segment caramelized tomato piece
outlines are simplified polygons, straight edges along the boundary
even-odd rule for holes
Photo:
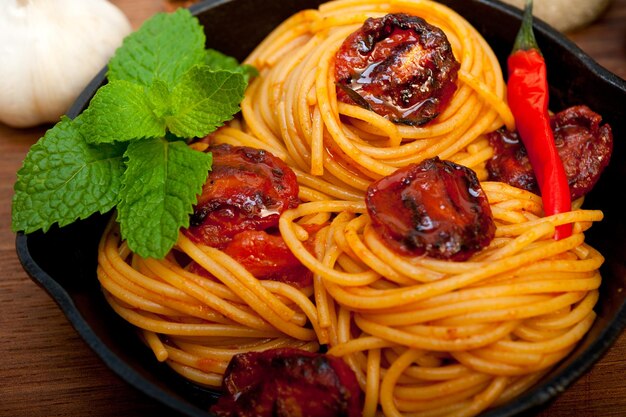
[[[609,162],[613,146],[612,130],[608,124],[601,125],[602,117],[585,106],[573,106],[554,115],[551,119],[551,124],[558,152],[563,162],[569,185],[572,200],[579,198],[589,192],[597,182],[601,174]],[[525,149],[517,133],[502,129],[491,133],[488,137],[490,143],[494,149],[494,155],[487,165],[490,180],[505,182],[516,187],[540,194],[539,187]]]
[[[280,235],[273,235],[263,231],[245,231],[238,234],[230,241],[226,245],[223,251],[234,259],[259,280],[271,280],[286,283],[298,288],[303,288],[312,285],[312,274],[291,252]],[[191,272],[209,278],[213,277],[209,272],[193,261],[187,268]]]
[[[286,283],[298,288],[304,288],[313,284],[313,274],[293,255],[280,234],[271,234],[265,231],[243,231],[234,236],[232,240],[227,243],[223,251],[245,267],[252,275],[261,280],[272,280]],[[302,225],[309,234],[309,239],[303,242],[305,247],[313,253],[315,238],[315,234],[325,225]],[[211,274],[193,261],[188,268],[192,272],[210,278]]]
[[[361,416],[362,394],[353,371],[340,359],[332,356],[289,348],[283,348],[257,352],[252,352],[234,355],[225,373],[223,385],[224,394],[210,410],[219,417],[356,417]]]
[[[298,186],[295,174],[284,162],[267,151],[246,147],[222,144],[208,148],[213,156],[213,165],[190,220],[190,227],[184,231],[193,240],[221,249],[238,233],[248,230],[264,230],[276,226],[281,212],[298,206]]]
[[[312,274],[291,252],[280,235],[271,235],[264,231],[245,231],[236,235],[223,251],[235,259],[257,278],[283,282],[301,288],[312,285]]]
[[[346,103],[357,104],[370,109],[394,122],[412,125],[421,125],[428,122],[437,116],[448,103],[456,89],[457,74],[460,64],[455,60],[450,43],[442,30],[429,24],[421,18],[405,14],[390,14],[380,18],[370,18],[365,21],[364,25],[345,40],[336,54],[335,73],[338,100]]]
[[[489,174],[489,180],[504,182],[519,188],[524,189],[539,194],[538,185],[525,148],[522,143],[517,132],[512,132],[504,128],[488,134],[488,140],[494,151],[492,158],[487,162],[486,167]]]
[[[367,207],[374,229],[387,245],[401,254],[410,255],[426,254],[432,257],[457,261],[466,260],[474,253],[487,246],[495,234],[495,225],[487,199],[474,172],[466,167],[435,157],[397,170],[396,172],[371,184],[367,191],[366,198]]]

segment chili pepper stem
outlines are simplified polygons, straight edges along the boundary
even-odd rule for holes
[[[528,0],[525,7],[522,19],[522,23],[519,31],[516,37],[513,48],[513,53],[520,50],[525,51],[535,49],[540,52],[533,30],[533,0]]]

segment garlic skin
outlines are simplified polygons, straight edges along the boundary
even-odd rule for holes
[[[611,2],[611,0],[533,0],[533,15],[544,21],[556,29],[562,32],[569,32],[581,28],[595,20],[607,7]],[[500,0],[504,2],[517,7],[523,9],[527,0]]]
[[[0,121],[12,127],[29,127],[48,122],[57,122],[85,87],[106,64],[123,40],[132,30],[129,20],[117,7],[105,0],[0,0]]]

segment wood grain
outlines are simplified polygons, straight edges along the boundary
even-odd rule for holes
[[[10,203],[17,171],[30,146],[44,133],[47,126],[17,130],[0,124],[0,394],[0,416],[55,416],[138,417],[170,414],[167,409],[132,388],[106,367],[77,334],[56,305],[45,292],[31,281],[21,267],[17,258],[14,245],[15,237],[10,228]],[[626,416],[626,334],[624,334],[602,359],[539,416],[546,417],[582,416],[587,417]],[[568,36],[601,64],[621,77],[626,79],[626,0],[616,0],[599,20],[589,27]],[[167,7],[163,0],[113,0],[127,15],[136,29],[146,18]]]

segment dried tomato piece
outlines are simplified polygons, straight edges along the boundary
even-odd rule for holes
[[[236,260],[258,279],[265,280],[273,280],[289,284],[299,288],[303,288],[312,285],[312,272],[305,267],[292,253],[280,235],[271,235],[264,231],[245,231],[236,235],[224,248],[224,252]]]
[[[208,148],[213,156],[213,165],[190,220],[190,227],[183,231],[193,239],[213,247],[222,248],[238,233],[248,230],[264,230],[276,226],[281,213],[290,208],[295,208],[299,204],[297,180],[295,174],[283,161],[266,151],[247,147],[222,144]]]
[[[281,236],[270,234],[265,231],[252,231],[239,232],[226,245],[222,250],[234,259],[259,280],[271,280],[286,283],[298,288],[304,288],[312,285],[313,274],[296,258],[287,246]],[[209,278],[214,278],[211,274],[198,264],[192,261],[187,268],[191,272]]]
[[[244,231],[235,235],[222,250],[234,259],[259,280],[270,280],[282,282],[298,288],[304,288],[313,285],[313,273],[302,264],[293,254],[284,241],[280,234],[271,234],[265,231]],[[315,235],[324,225],[306,225],[301,226],[309,233],[309,238],[304,242],[304,246],[313,254]],[[192,260],[187,267],[190,272],[209,278],[213,278],[212,274]]]
[[[456,83],[459,64],[454,57],[450,43],[442,30],[428,23],[422,18],[401,13],[387,15],[381,18],[368,18],[362,27],[347,38],[336,53],[335,68],[335,80],[337,84],[337,98],[342,102],[360,105],[388,118],[394,122],[412,125],[423,125],[436,117],[448,103],[457,87]]]
[[[519,188],[533,192],[539,195],[538,184],[525,148],[522,143],[517,132],[512,132],[503,128],[488,134],[488,140],[494,151],[492,158],[487,162],[486,167],[489,174],[489,180],[503,182]]]
[[[397,170],[396,172],[371,184],[367,191],[366,198],[367,207],[374,229],[387,245],[401,254],[410,255],[426,254],[432,257],[457,261],[466,260],[474,253],[487,246],[495,234],[495,225],[487,199],[474,172],[468,168],[436,157]]]
[[[235,355],[229,364],[224,377],[223,388],[224,394],[210,410],[219,417],[345,417],[361,417],[362,394],[354,373],[341,359],[332,356],[289,348],[282,348],[258,352],[251,352]]]
[[[609,163],[613,147],[613,137],[611,127],[607,124],[601,125],[602,117],[586,106],[574,106],[556,114],[552,119],[552,125],[555,135],[555,141],[567,175],[573,200],[588,193],[594,187],[603,171]]]
[[[564,165],[572,200],[576,199],[586,194],[594,187],[603,171],[609,162],[613,147],[613,137],[611,127],[607,124],[601,125],[602,117],[585,105],[569,107],[551,117],[551,124],[558,153]],[[487,165],[490,180],[505,182],[516,187],[524,189],[540,195],[540,190],[525,148],[516,132],[510,132],[504,129],[488,134],[489,141],[494,149],[494,155]]]

